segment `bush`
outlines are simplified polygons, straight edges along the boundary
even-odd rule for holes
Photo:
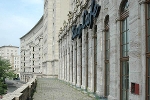
[[[5,89],[1,87],[0,88],[0,95],[5,94]]]
[[[7,89],[7,84],[3,84],[3,88],[6,89]]]
[[[0,95],[8,93],[7,92],[7,84],[5,84],[1,79],[0,84]]]

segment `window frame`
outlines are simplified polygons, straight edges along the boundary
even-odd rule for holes
[[[129,67],[129,55],[123,56],[123,44],[124,46],[123,41],[123,32],[124,34],[123,25],[123,21],[127,20],[128,17],[129,19],[129,11],[128,7],[125,11],[124,9],[127,3],[129,4],[129,1],[128,0],[124,0],[121,2],[120,9],[120,100],[124,99],[123,98],[123,91],[126,91],[126,100],[127,99],[129,98],[129,94],[128,96],[127,94],[129,91],[129,71],[128,71],[128,75],[124,74],[126,75],[123,75],[123,71],[124,73],[123,68],[123,63],[128,62],[128,66],[126,66],[125,68],[125,72],[126,70],[127,72],[126,68],[127,70],[127,67]],[[125,78],[127,78],[128,76],[128,82],[127,80],[128,84],[126,82],[125,86],[128,85],[128,88],[125,88],[125,90],[123,90],[123,85],[122,87],[123,83],[123,77],[126,76]],[[126,25],[125,31],[129,31],[130,30],[126,28],[128,28],[127,25],[127,21],[125,25]],[[129,41],[127,41],[125,43],[126,47],[128,43],[129,46]],[[127,38],[127,33],[125,33],[126,35],[126,40],[127,40],[128,36]],[[128,34],[129,36],[129,33]],[[128,49],[129,51],[129,48]]]
[[[150,93],[147,92],[150,91],[150,89],[148,89],[149,86],[148,86],[148,78],[150,78],[150,76],[148,74],[150,72],[148,70],[149,70],[148,66],[150,65],[148,63],[150,62],[148,61],[150,59],[150,50],[148,50],[148,44],[150,44],[148,43],[148,37],[150,37],[150,34],[148,34],[149,31],[148,31],[148,28],[150,25],[148,25],[148,19],[150,21],[150,16],[148,16],[150,14],[148,13],[148,6],[150,6],[150,0],[146,0],[146,2],[145,2],[145,12],[147,13],[145,14],[146,16],[145,16],[145,23],[147,24],[145,26],[146,31],[145,32],[146,32],[145,38],[146,38],[146,87],[145,87],[145,91],[146,91],[146,100],[148,100],[150,98],[150,95],[147,94],[150,94]],[[148,17],[149,17],[149,18]],[[149,80],[150,80],[150,79]]]

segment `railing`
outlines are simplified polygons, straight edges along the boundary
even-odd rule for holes
[[[33,78],[27,83],[22,86],[13,92],[11,93],[9,93],[3,96],[2,100],[31,100],[32,97],[36,87],[37,83],[36,77]]]

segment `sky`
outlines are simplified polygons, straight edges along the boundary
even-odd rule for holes
[[[44,8],[43,9],[44,3],[43,5],[44,1],[42,0],[0,0],[0,46],[8,45],[17,46],[19,47],[20,45],[20,38],[31,30],[36,24],[39,21],[43,14]]]

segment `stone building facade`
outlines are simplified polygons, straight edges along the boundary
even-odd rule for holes
[[[57,77],[58,75],[58,65],[59,67],[58,58],[59,60],[58,53],[58,36],[60,25],[63,25],[65,19],[66,21],[67,17],[67,13],[69,9],[69,1],[67,0],[44,0],[44,13],[43,15],[37,24],[26,34],[20,38],[21,48],[21,69],[22,67],[21,76],[22,76],[21,79],[25,81],[29,81],[30,78],[34,76],[32,75],[39,75],[43,77]]]
[[[21,61],[21,80],[26,81],[24,82],[28,82],[30,78],[32,78],[34,74],[41,74],[42,72],[42,62],[43,56],[41,55],[43,55],[42,51],[43,45],[42,46],[43,38],[43,17],[41,17],[41,18],[37,24],[26,34],[20,38],[20,51],[21,59],[20,57]]]
[[[150,70],[149,71],[150,61],[149,50],[150,40],[149,36],[150,30],[150,0],[70,0],[72,6],[71,10],[68,15],[68,20],[66,24],[63,29],[61,27],[59,34],[59,79],[63,80],[77,87],[89,92],[108,99],[109,100],[150,100],[150,80],[149,76]]]
[[[0,56],[5,59],[9,60],[10,64],[12,68],[12,70],[14,70],[15,74],[18,74],[19,78],[20,76],[20,58],[19,51],[19,47],[15,46],[7,45],[9,46],[1,46],[0,49]]]

